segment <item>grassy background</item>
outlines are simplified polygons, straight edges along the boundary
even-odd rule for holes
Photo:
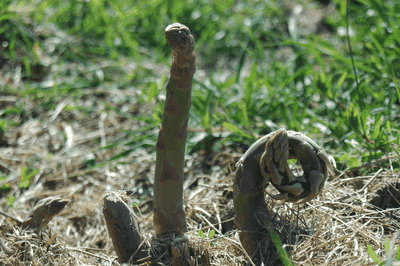
[[[400,3],[396,1],[361,0],[352,1],[348,7],[345,1],[332,0],[328,7],[319,2],[301,1],[303,8],[324,15],[313,31],[312,24],[301,25],[294,3],[287,1],[188,1],[184,4],[178,1],[136,1],[114,0],[82,1],[40,0],[3,0],[0,4],[0,59],[2,66],[1,95],[16,95],[39,101],[40,106],[31,112],[26,112],[23,100],[0,111],[0,131],[5,132],[15,125],[14,114],[26,119],[55,108],[62,99],[69,98],[76,103],[65,108],[84,110],[90,115],[91,106],[79,106],[79,98],[90,93],[91,89],[119,90],[131,91],[130,97],[107,99],[99,98],[107,112],[113,109],[127,118],[143,121],[141,131],[127,132],[133,136],[129,142],[116,142],[109,146],[127,145],[128,151],[114,158],[120,158],[139,147],[150,147],[154,145],[162,114],[162,105],[170,62],[170,51],[164,39],[164,29],[168,24],[178,21],[188,26],[194,34],[199,61],[193,89],[193,103],[189,128],[197,129],[190,133],[189,152],[205,147],[198,143],[213,143],[213,147],[249,145],[258,137],[282,126],[308,134],[337,159],[339,169],[357,166],[399,150],[400,140],[400,86]],[[115,108],[110,102],[119,102],[125,108]],[[349,50],[348,40],[352,46],[352,59]],[[396,161],[393,165],[398,171],[400,165]],[[349,40],[347,34],[347,18],[349,25]]]

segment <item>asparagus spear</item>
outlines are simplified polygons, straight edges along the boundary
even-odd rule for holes
[[[154,186],[154,215],[153,220],[157,236],[171,233],[180,234],[186,232],[187,230],[183,205],[183,172],[185,148],[187,136],[188,115],[191,104],[191,91],[193,75],[195,71],[195,63],[194,40],[189,28],[179,23],[175,23],[165,28],[165,34],[168,44],[173,50],[172,55],[173,59],[170,73],[171,76],[167,86],[167,92],[162,123],[159,133],[156,148],[156,162]]]

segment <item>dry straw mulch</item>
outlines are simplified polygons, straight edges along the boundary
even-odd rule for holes
[[[15,220],[0,214],[0,238],[4,248],[0,253],[0,265],[119,265],[108,234],[102,212],[103,197],[107,191],[128,190],[140,220],[146,244],[150,246],[153,234],[152,223],[151,185],[153,181],[155,154],[152,148],[140,148],[117,160],[98,165],[128,148],[123,146],[106,149],[98,149],[110,143],[127,141],[130,137],[124,130],[134,130],[144,126],[141,122],[129,120],[112,111],[105,111],[105,107],[93,95],[110,98],[124,97],[127,92],[117,90],[95,91],[78,102],[62,99],[55,110],[26,117],[15,115],[16,125],[1,138],[7,144],[0,148],[0,170],[5,179],[0,180],[0,185],[9,184],[11,189],[0,194],[0,211],[21,220],[27,216],[37,201],[48,196],[60,197],[70,200],[64,210],[52,220],[46,228],[37,232],[21,229]],[[374,265],[365,245],[371,245],[381,259],[385,258],[384,244],[385,238],[394,239],[400,228],[400,188],[399,173],[392,171],[390,162],[399,159],[394,155],[390,155],[377,162],[356,170],[336,171],[336,176],[329,179],[321,196],[309,203],[302,205],[282,204],[266,198],[274,217],[268,223],[278,232],[295,265]],[[187,156],[185,184],[184,182],[189,244],[199,253],[207,251],[212,265],[245,265],[248,259],[239,243],[233,221],[232,189],[234,165],[245,150],[236,151],[225,147],[221,151],[201,150]],[[152,258],[140,264],[145,265],[158,256],[158,265],[168,264],[168,253],[158,244],[153,244],[151,251]],[[27,189],[19,187],[22,167],[28,167],[28,172],[38,169]],[[33,114],[39,103],[25,99],[25,114]],[[76,108],[65,109],[65,106],[93,106],[93,112],[88,114]],[[197,235],[200,228],[207,235],[212,228],[216,233],[212,240]],[[0,98],[1,105],[13,105],[18,98]],[[266,259],[272,266],[277,264],[276,258]],[[9,196],[15,196],[12,207],[7,200]],[[400,242],[398,238],[393,244],[396,249]],[[151,112],[151,106],[143,109]],[[92,167],[96,161],[98,167]],[[385,168],[379,168],[385,163]]]

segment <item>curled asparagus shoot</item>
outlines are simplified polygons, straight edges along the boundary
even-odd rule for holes
[[[191,92],[193,75],[196,69],[195,64],[194,39],[188,27],[179,23],[175,23],[165,28],[165,35],[169,46],[173,49],[172,54],[173,59],[170,74],[170,79],[167,86],[167,91],[162,124],[160,129],[156,146],[156,164],[154,186],[154,214],[153,218],[156,234],[161,235],[173,233],[180,234],[187,231],[185,216],[183,205],[183,172],[185,148],[187,137],[188,115],[191,104]]]
[[[328,156],[322,148],[309,138],[303,134],[298,132],[280,129],[265,136],[254,143],[246,152],[238,162],[234,183],[234,200],[236,227],[241,230],[239,234],[241,242],[247,253],[252,255],[261,236],[260,232],[263,228],[259,221],[267,221],[271,218],[264,200],[264,195],[265,189],[268,183],[272,184],[281,194],[272,194],[268,193],[268,195],[275,199],[298,204],[310,201],[322,192],[325,182],[332,167]],[[291,171],[287,162],[288,159],[297,159],[301,165],[304,173],[302,176],[295,176]]]

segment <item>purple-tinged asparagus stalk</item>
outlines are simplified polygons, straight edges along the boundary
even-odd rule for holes
[[[156,146],[156,162],[154,186],[154,215],[153,220],[157,236],[171,233],[180,234],[187,231],[186,220],[183,205],[183,174],[185,147],[187,138],[188,115],[191,104],[191,92],[193,75],[196,69],[195,64],[194,39],[189,29],[185,26],[179,23],[175,23],[165,28],[165,34],[168,44],[173,50],[172,54],[173,58],[171,69],[171,76],[167,86],[167,91],[162,124],[160,129]]]

